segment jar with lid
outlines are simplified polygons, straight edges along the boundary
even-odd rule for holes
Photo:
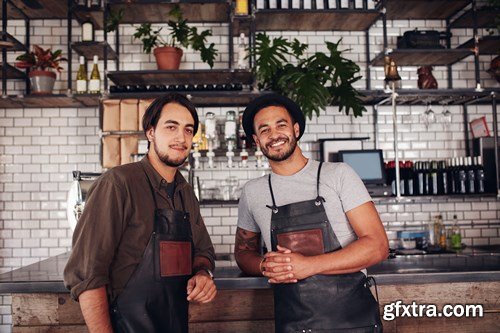
[[[226,118],[224,130],[225,138],[228,149],[228,150],[232,150],[234,148],[236,141],[237,135],[236,112],[231,110],[226,112]]]

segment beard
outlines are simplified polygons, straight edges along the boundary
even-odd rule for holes
[[[176,159],[172,158],[166,153],[161,152],[158,147],[155,141],[154,143],[154,148],[157,155],[162,162],[166,165],[170,167],[179,167],[184,164],[185,160],[186,160],[187,156],[183,158],[178,158]]]
[[[271,142],[264,146],[261,145],[260,147],[264,156],[265,156],[270,160],[275,162],[279,162],[283,161],[287,159],[292,155],[295,150],[297,146],[297,140],[294,135],[290,138],[286,137],[279,138]],[[289,143],[289,147],[287,150],[280,152],[272,154],[269,147],[273,144],[283,140],[285,140],[285,146],[288,141]]]

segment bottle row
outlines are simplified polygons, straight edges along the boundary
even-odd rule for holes
[[[101,0],[75,0],[72,2],[76,5],[83,6],[91,8],[101,7],[102,3]]]
[[[100,93],[101,89],[101,82],[100,73],[98,67],[98,56],[94,54],[93,61],[93,65],[91,73],[90,78],[88,77],[87,70],[84,57],[80,55],[79,62],[79,68],[77,73],[76,82],[76,94],[93,93]]]
[[[257,9],[309,9],[313,10],[320,9],[374,9],[374,2],[366,0],[257,0],[256,5]],[[249,0],[236,0],[235,13],[237,15],[249,15]]]
[[[212,112],[206,112],[204,120],[200,125],[200,128],[193,139],[193,148],[194,168],[198,169],[200,165],[199,160],[201,156],[200,151],[207,150],[208,164],[209,168],[214,168],[213,164],[215,155],[214,150],[222,148],[223,144],[227,150],[226,155],[229,169],[234,166],[233,159],[235,155],[234,148],[241,149],[240,155],[242,163],[241,164],[242,167],[247,167],[248,153],[246,149],[252,148],[253,142],[252,138],[247,138],[242,123],[243,111],[239,112],[237,121],[236,111],[231,110],[226,112],[226,116],[223,127],[223,131],[218,129],[216,115]],[[257,167],[264,167],[262,160],[263,154],[257,146],[255,154],[257,161]]]
[[[156,92],[179,91],[187,92],[192,91],[239,91],[243,90],[243,85],[239,83],[233,84],[229,83],[227,84],[200,84],[192,85],[194,84],[184,85],[126,85],[110,86],[110,92],[113,93],[141,92]]]
[[[400,162],[400,189],[401,195],[409,196],[416,195],[437,195],[460,194],[476,194],[485,192],[485,174],[481,156],[472,157],[457,157],[445,160],[437,161],[419,161],[415,162],[411,161]],[[396,195],[396,183],[395,162],[391,161],[385,164],[387,184],[392,187],[392,193]]]

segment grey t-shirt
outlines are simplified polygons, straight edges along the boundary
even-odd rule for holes
[[[370,201],[371,198],[360,178],[350,166],[344,163],[323,163],[320,178],[319,194],[325,198],[324,207],[329,220],[336,235],[343,248],[358,238],[349,223],[345,213],[350,210]],[[268,183],[268,175],[250,181],[245,184],[239,201],[238,214],[238,227],[253,232],[260,232],[268,250],[271,250],[270,228],[271,218],[271,210],[266,205],[273,206]],[[277,207],[280,206],[302,201],[315,199],[317,195],[316,191],[316,179],[319,162],[309,159],[304,168],[291,176],[282,176],[274,173],[270,176]]]

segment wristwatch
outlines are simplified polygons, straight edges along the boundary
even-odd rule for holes
[[[197,272],[201,271],[205,271],[213,281],[214,277],[214,276],[212,271],[208,268],[203,268],[201,269]]]

